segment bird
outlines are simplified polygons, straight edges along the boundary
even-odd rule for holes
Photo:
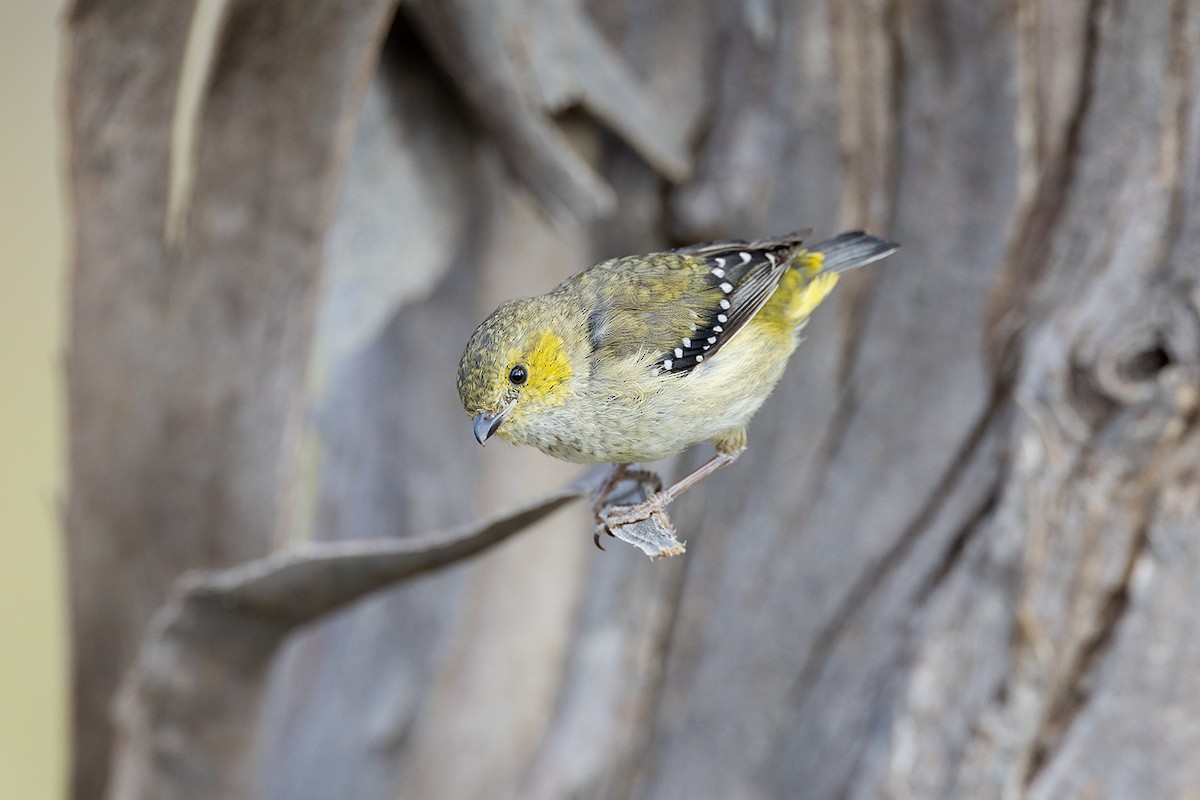
[[[457,390],[481,446],[495,436],[571,463],[613,465],[592,496],[598,525],[595,539],[598,547],[600,532],[648,518],[706,477],[737,460],[747,447],[747,425],[778,383],[808,321],[845,272],[890,256],[899,244],[853,229],[806,248],[807,231],[754,241],[731,239],[685,246],[669,251],[609,259],[576,273],[545,294],[504,302],[476,328],[465,346],[457,374]],[[621,478],[634,475],[629,465],[660,460],[710,440],[716,454],[666,489],[660,487],[639,504],[603,507],[606,496]]]

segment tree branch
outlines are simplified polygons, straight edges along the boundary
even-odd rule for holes
[[[469,558],[531,526],[577,498],[588,496],[602,478],[598,469],[532,503],[443,535],[421,539],[397,538],[320,543],[258,559],[228,569],[190,572],[181,578],[167,603],[152,618],[134,665],[126,675],[115,705],[117,736],[110,798],[125,800],[136,798],[218,798],[252,795],[247,766],[261,706],[263,685],[271,660],[286,636],[301,626],[389,586]],[[670,522],[653,519],[618,527],[613,533],[655,558],[683,553]],[[646,497],[640,482],[613,497],[625,502]]]

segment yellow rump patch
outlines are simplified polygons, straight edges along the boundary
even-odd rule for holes
[[[794,258],[798,270],[807,277],[811,277],[817,275],[824,268],[825,260],[825,256],[822,252],[803,251]]]
[[[788,308],[788,314],[794,322],[798,323],[811,315],[816,308],[830,293],[838,281],[838,273],[828,272],[818,276],[798,287],[792,292]]]

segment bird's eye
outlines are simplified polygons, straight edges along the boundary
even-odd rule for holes
[[[508,375],[509,381],[514,385],[519,386],[523,384],[527,381],[528,375],[527,368],[523,365],[518,364],[511,369]]]

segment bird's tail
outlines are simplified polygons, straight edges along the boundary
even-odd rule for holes
[[[899,247],[896,243],[872,236],[862,231],[849,231],[797,252],[793,259],[793,270],[786,275],[781,283],[787,302],[785,313],[795,327],[802,326],[815,309],[833,289],[841,273],[886,257]]]
[[[821,273],[842,273],[884,258],[900,247],[897,243],[870,235],[862,230],[844,232],[804,250],[797,255],[797,266],[811,277]]]

